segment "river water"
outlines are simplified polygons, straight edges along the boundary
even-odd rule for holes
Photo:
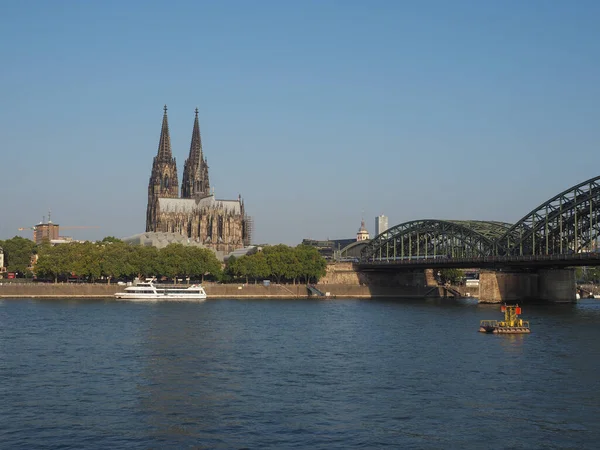
[[[583,300],[576,305],[527,306],[522,313],[534,329],[531,335],[485,335],[477,332],[480,319],[500,319],[499,306],[477,304],[472,300],[429,300],[366,301],[338,300],[209,300],[203,303],[134,303],[97,300],[0,300],[0,449],[84,448],[89,449],[207,448],[239,449],[286,448],[335,449],[358,448],[450,449],[515,448],[600,448],[600,300]]]

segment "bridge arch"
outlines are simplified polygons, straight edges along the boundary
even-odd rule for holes
[[[348,245],[339,251],[339,256],[338,256],[340,260],[355,260],[360,258],[362,250],[367,247],[370,241],[366,240],[364,241],[359,241],[353,242]]]
[[[497,247],[497,239],[505,235],[511,229],[511,224],[501,222],[479,221],[453,221],[430,219],[407,222],[394,226],[372,239],[361,252],[362,261],[410,259],[446,257],[460,257],[465,258],[495,255]]]
[[[600,175],[580,183],[560,193],[537,207],[516,223],[502,236],[497,241],[498,253],[502,255],[520,256],[529,255],[548,255],[596,251],[600,228]]]

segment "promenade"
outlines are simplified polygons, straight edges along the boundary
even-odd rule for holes
[[[124,290],[125,286],[101,284],[94,284],[80,283],[76,284],[66,283],[5,283],[0,285],[0,298],[39,298],[43,299],[62,298],[112,298],[115,293]],[[283,299],[309,298],[306,284],[273,284],[266,286],[259,284],[218,284],[208,283],[203,285],[207,293],[209,299],[248,299],[252,298]],[[324,293],[329,293],[329,297],[318,297],[323,299],[330,298],[357,298],[361,299],[380,298],[416,297],[423,296],[428,288],[410,287],[402,288],[400,292],[398,287],[379,287],[375,291],[367,286],[336,284],[324,284],[315,286]]]

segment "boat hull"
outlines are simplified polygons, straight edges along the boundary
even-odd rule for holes
[[[531,332],[529,328],[519,327],[498,327],[498,328],[492,332],[498,334],[527,334]]]
[[[115,299],[126,300],[153,301],[180,301],[184,300],[191,301],[203,301],[207,298],[206,294],[202,296],[203,295],[175,295],[153,294],[136,294],[122,293],[115,294]]]
[[[152,281],[144,283],[137,283],[126,288],[124,292],[119,292],[115,294],[115,298],[123,300],[150,301],[203,301],[208,297],[202,286],[198,285],[193,285],[189,287],[170,287],[156,286]]]
[[[531,333],[531,329],[524,327],[488,327],[480,326],[479,332],[494,334],[526,334]]]

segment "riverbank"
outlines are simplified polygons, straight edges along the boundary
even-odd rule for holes
[[[125,286],[101,284],[88,284],[17,283],[5,283],[0,286],[0,298],[112,298],[116,292],[124,291]],[[227,299],[263,298],[284,299],[309,298],[307,287],[302,285],[273,284],[268,286],[249,284],[218,284],[208,283],[204,285],[209,299],[229,298]],[[433,296],[440,296],[431,292],[431,287],[419,286],[389,287],[373,287],[357,285],[331,284],[325,284],[315,286],[327,296],[323,298],[353,298],[366,299],[377,298],[422,297],[426,295]]]

